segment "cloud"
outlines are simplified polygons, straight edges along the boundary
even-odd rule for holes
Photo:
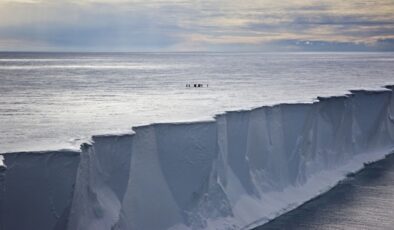
[[[390,50],[394,36],[394,2],[390,0],[323,0],[319,1],[291,0],[276,1],[272,0],[220,0],[216,1],[200,0],[83,0],[56,1],[49,0],[0,0],[0,50],[28,49],[33,50],[63,50],[138,51],[217,50],[329,50]]]

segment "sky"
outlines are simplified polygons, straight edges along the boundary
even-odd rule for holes
[[[0,0],[0,51],[127,51],[143,52],[212,51],[265,51],[269,52],[316,51],[394,51],[394,0],[191,0]]]

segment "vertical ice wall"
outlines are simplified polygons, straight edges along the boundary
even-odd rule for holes
[[[341,180],[347,172],[359,169],[365,162],[379,159],[394,148],[394,102],[393,87],[388,90],[376,91],[352,91],[350,95],[325,98],[320,98],[317,102],[309,104],[283,104],[246,111],[230,112],[216,116],[214,121],[171,124],[155,124],[135,128],[135,135],[94,136],[92,144],[83,144],[80,152],[63,151],[35,153],[12,153],[3,155],[6,167],[0,165],[0,230],[50,229],[87,230],[172,229],[247,229],[264,222],[310,199]]]
[[[156,124],[136,128],[133,136],[112,136],[96,138],[94,144],[83,148],[81,162],[78,172],[74,198],[68,225],[68,230],[132,229],[239,229],[263,222],[313,197],[342,179],[347,171],[357,170],[364,161],[379,159],[394,148],[394,99],[391,89],[381,91],[354,91],[346,96],[326,98],[319,98],[318,102],[310,104],[284,104],[247,111],[231,112],[216,117],[215,121],[207,122],[172,124]]]
[[[79,152],[58,151],[54,152],[9,153],[4,155],[5,161],[7,168],[0,171],[0,230],[28,230],[32,229],[47,230],[61,230],[65,229],[69,213],[77,169],[79,162]]]
[[[82,152],[80,166],[77,173],[75,190],[67,228],[70,229],[111,229],[118,222],[121,205],[126,188],[129,175],[132,143],[130,134],[122,136],[97,136],[93,138],[94,143],[91,145],[86,144],[81,147]]]

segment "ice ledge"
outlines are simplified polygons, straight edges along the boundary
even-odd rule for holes
[[[74,198],[68,229],[232,229],[249,228],[252,223],[262,223],[312,198],[334,185],[350,171],[358,170],[367,161],[379,159],[392,150],[394,142],[394,124],[392,119],[394,112],[394,102],[391,87],[377,91],[355,90],[346,95],[327,98],[318,98],[314,103],[282,104],[262,107],[249,110],[232,111],[217,115],[212,121],[173,123],[160,123],[135,127],[135,134],[121,140],[121,136],[102,137],[84,150],[76,187],[77,194]],[[123,175],[123,179],[110,179],[114,170]],[[84,207],[93,207],[88,210]],[[92,183],[86,183],[93,179]],[[108,148],[110,142],[112,147]]]
[[[394,107],[393,86],[388,86],[384,89],[375,91],[357,90],[345,95],[318,99],[314,103],[282,104],[262,107],[249,110],[227,112],[216,116],[211,121],[153,124],[134,128],[135,134],[94,136],[92,142],[81,146],[80,162],[76,171],[75,189],[68,184],[67,191],[73,191],[72,202],[61,212],[67,217],[55,222],[58,229],[83,230],[128,229],[247,229],[264,222],[318,195],[337,183],[349,172],[357,170],[366,162],[380,159],[394,147]],[[46,225],[38,219],[33,219],[43,229],[54,229],[51,224]],[[24,157],[18,158],[14,162],[33,162],[36,154],[32,154],[33,159]],[[10,155],[4,154],[9,172],[20,170],[7,163]],[[20,177],[12,178],[3,173],[5,180],[18,180],[23,182],[26,178]],[[0,200],[2,210],[6,210],[9,205],[20,206]],[[0,219],[0,224],[8,223],[11,229],[27,229],[14,227],[11,223]],[[50,168],[55,173],[65,166]],[[43,217],[49,213],[42,210]],[[14,194],[18,194],[19,189],[15,188]],[[47,191],[41,186],[43,195]],[[63,196],[55,199],[65,200]],[[44,169],[52,164],[45,164]]]

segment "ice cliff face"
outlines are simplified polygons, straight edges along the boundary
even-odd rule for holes
[[[63,229],[66,224],[73,195],[73,187],[77,170],[79,163],[79,152],[58,151],[56,152],[13,153],[9,153],[5,155],[5,162],[7,169],[0,169],[0,230],[22,230],[26,229],[53,230],[58,230]]]
[[[60,202],[57,216],[49,209],[42,208],[42,216],[52,216],[51,220],[43,223],[39,219],[26,217],[32,224],[41,223],[44,227],[38,229],[96,230],[165,229],[247,229],[264,222],[316,196],[342,179],[347,172],[357,170],[366,162],[379,159],[394,148],[394,104],[393,87],[380,91],[354,91],[346,96],[323,98],[312,104],[284,104],[247,111],[230,112],[217,116],[214,121],[172,124],[156,124],[134,128],[135,134],[119,136],[95,136],[91,145],[82,145],[79,165],[76,173],[70,168],[69,172],[62,167],[49,164],[38,166],[44,160],[33,156],[16,158],[11,155],[5,154],[7,169],[1,173],[1,225],[11,227],[3,229],[29,229],[22,223],[10,222],[19,214],[5,210],[12,206],[17,211],[22,206],[35,206],[30,199],[36,197],[46,203],[54,187],[42,188],[55,179],[63,188],[54,201]],[[36,168],[37,172],[49,170],[54,172],[53,178],[28,187],[41,192],[41,196],[33,192],[31,196],[22,193],[23,188],[14,187],[15,195],[2,195],[12,188],[3,181],[9,182],[14,186],[33,183],[23,175],[26,171],[12,167],[12,162],[21,162]],[[67,172],[71,175],[64,184],[60,182]],[[23,201],[11,200],[23,196]],[[56,164],[61,164],[64,159],[58,159]],[[74,188],[72,184],[72,178],[76,178]],[[57,170],[65,173],[57,176]],[[40,174],[35,174],[40,182]]]

